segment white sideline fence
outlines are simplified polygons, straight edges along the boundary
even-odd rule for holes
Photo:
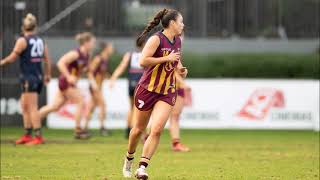
[[[192,88],[193,106],[185,108],[181,117],[181,128],[204,129],[294,129],[315,130],[319,131],[319,80],[278,80],[256,79],[188,79],[187,82]],[[106,126],[111,129],[116,128],[126,128],[126,114],[129,107],[128,98],[127,79],[120,79],[112,90],[109,89],[107,79],[104,83],[103,90],[107,104],[107,113]],[[74,128],[74,122],[72,118],[74,110],[74,105],[68,104],[61,108],[58,112],[52,113],[48,116],[48,124],[49,128]],[[47,94],[49,104],[53,99],[58,87],[58,81],[55,79],[49,83]],[[86,101],[90,99],[88,87],[88,82],[85,78],[78,82],[78,86],[82,89],[83,95]],[[98,111],[96,110],[93,115],[90,123],[90,127],[95,128],[99,128]]]

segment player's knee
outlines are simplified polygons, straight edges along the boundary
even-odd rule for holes
[[[171,117],[171,121],[178,121],[180,117],[180,113],[176,112],[172,112]]]
[[[53,105],[49,107],[49,111],[51,112],[58,111],[59,110],[59,106],[57,105]]]
[[[102,111],[100,115],[101,118],[104,119],[106,118],[106,114],[105,111]]]
[[[92,117],[92,113],[90,112],[88,112],[85,117],[85,119],[90,120]]]
[[[33,113],[31,114],[39,113],[38,108],[34,106],[32,106],[29,108],[29,112]]]
[[[84,100],[82,98],[78,98],[80,99],[77,99],[77,103],[79,108],[82,108],[84,105]]]
[[[141,135],[144,131],[145,129],[137,127],[134,127],[131,131],[131,133],[133,133],[137,135]]]
[[[79,97],[81,98],[78,98],[78,103],[80,104],[84,104],[84,102],[83,98]]]
[[[156,137],[160,137],[162,133],[163,129],[160,127],[154,127],[151,131],[150,135]]]
[[[29,108],[30,109],[28,104],[26,103],[21,103],[21,109],[23,113],[29,112]]]
[[[102,102],[99,104],[101,111],[105,111],[106,107],[105,103],[103,102]]]

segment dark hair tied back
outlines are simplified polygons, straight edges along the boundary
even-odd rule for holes
[[[146,39],[146,35],[153,29],[161,23],[164,28],[166,28],[168,27],[171,20],[176,20],[176,19],[179,14],[178,10],[168,9],[165,8],[157,13],[153,19],[154,20],[150,21],[143,31],[138,37],[136,41],[136,44],[138,47],[142,45]]]

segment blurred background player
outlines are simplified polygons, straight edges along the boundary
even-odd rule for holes
[[[126,54],[123,57],[121,62],[115,70],[110,79],[110,88],[112,88],[113,87],[115,82],[119,76],[124,73],[124,72],[128,67],[128,83],[129,81],[128,88],[130,106],[127,117],[127,127],[125,136],[128,138],[133,124],[132,118],[133,114],[134,92],[136,87],[143,73],[143,67],[140,66],[139,60],[141,57],[141,52],[144,46],[146,40],[142,40],[136,43],[136,51],[124,53]]]
[[[100,132],[101,136],[106,136],[110,134],[110,133],[105,127],[104,122],[106,118],[106,105],[103,94],[102,89],[103,81],[105,77],[110,76],[110,74],[108,71],[108,65],[110,56],[113,54],[114,50],[113,45],[109,43],[102,43],[99,45],[99,49],[97,54],[89,65],[88,76],[90,84],[90,87],[89,87],[91,95],[91,99],[90,101],[88,111],[85,120],[84,131],[88,131],[89,122],[91,118],[92,114],[94,110],[98,105],[99,109]]]
[[[190,148],[181,143],[180,138],[180,122],[179,124],[181,114],[184,106],[184,103],[185,93],[191,91],[191,89],[186,83],[182,77],[177,73],[175,73],[176,77],[176,81],[177,97],[176,102],[171,113],[170,120],[170,128],[169,128],[172,144],[172,150],[178,152],[186,152],[190,151]],[[184,39],[184,32],[180,35],[181,41],[185,40]]]
[[[184,100],[186,91],[191,91],[191,88],[186,84],[184,80],[179,74],[176,74],[177,94],[176,102],[171,113],[170,120],[170,128],[169,128],[172,144],[172,150],[178,152],[187,152],[191,149],[180,142],[180,123],[179,125],[180,118],[184,105]]]
[[[45,106],[40,109],[40,117],[43,118],[47,116],[49,112],[57,111],[63,105],[68,101],[77,104],[76,108],[75,117],[75,130],[74,135],[76,139],[84,139],[89,137],[88,133],[87,133],[81,129],[81,123],[82,113],[84,102],[83,98],[81,94],[81,90],[76,86],[76,84],[81,74],[88,68],[89,58],[89,54],[94,47],[95,43],[95,37],[91,33],[85,32],[84,33],[80,33],[75,37],[79,44],[78,48],[70,51],[61,57],[57,64],[58,68],[61,73],[59,80],[59,88],[52,103]]]
[[[141,134],[145,131],[152,113],[152,124],[150,134],[144,145],[142,155],[139,163],[139,167],[136,172],[135,175],[137,179],[148,179],[148,175],[146,169],[159,143],[160,136],[174,106],[177,94],[175,84],[175,72],[179,73],[182,77],[186,77],[187,73],[187,69],[183,67],[180,61],[181,40],[179,36],[182,32],[184,27],[182,15],[178,11],[170,9],[163,9],[157,13],[152,21],[148,25],[137,39],[138,42],[146,37],[148,33],[152,30],[161,22],[163,30],[158,32],[149,38],[141,54],[140,63],[145,69],[143,75],[140,80],[134,95],[135,110],[134,111],[134,125],[130,133],[128,149],[123,168],[123,175],[130,178],[134,156]]]
[[[15,142],[17,144],[40,144],[44,143],[41,132],[41,121],[39,116],[38,105],[38,96],[41,91],[43,86],[43,82],[48,83],[50,79],[51,75],[51,61],[48,54],[48,49],[43,39],[36,35],[37,25],[37,21],[35,16],[29,13],[23,20],[22,31],[22,36],[18,38],[16,42],[13,50],[10,55],[3,59],[0,64],[2,66],[6,64],[14,62],[20,56],[20,79],[22,91],[21,98],[20,98],[22,110],[25,133],[22,137]],[[43,60],[45,63],[45,75],[43,75],[42,68],[42,64]],[[32,128],[35,133],[34,139],[32,136]]]

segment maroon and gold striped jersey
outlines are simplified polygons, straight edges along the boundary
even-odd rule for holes
[[[89,59],[89,55],[87,54],[83,54],[80,50],[80,48],[78,48],[75,50],[79,55],[78,59],[74,61],[67,66],[67,68],[70,74],[78,78],[80,78],[81,73],[86,70],[88,65]],[[60,76],[64,76],[62,73]]]
[[[171,93],[175,93],[176,91],[176,83],[175,70],[178,64],[177,60],[176,62],[166,62],[149,67],[145,68],[144,72],[139,82],[140,86],[141,86],[151,92],[153,92],[166,95],[166,94]],[[181,50],[181,40],[179,36],[174,37],[174,41],[172,43],[161,31],[154,34],[157,35],[160,39],[160,44],[154,54],[153,57],[161,57],[169,55],[172,51],[176,52],[180,52]]]
[[[108,59],[102,59],[104,58],[100,56],[97,58],[100,58],[100,61],[96,68],[93,70],[93,74],[96,82],[99,87],[102,87],[102,85],[104,78],[108,72],[108,66],[109,62]]]

